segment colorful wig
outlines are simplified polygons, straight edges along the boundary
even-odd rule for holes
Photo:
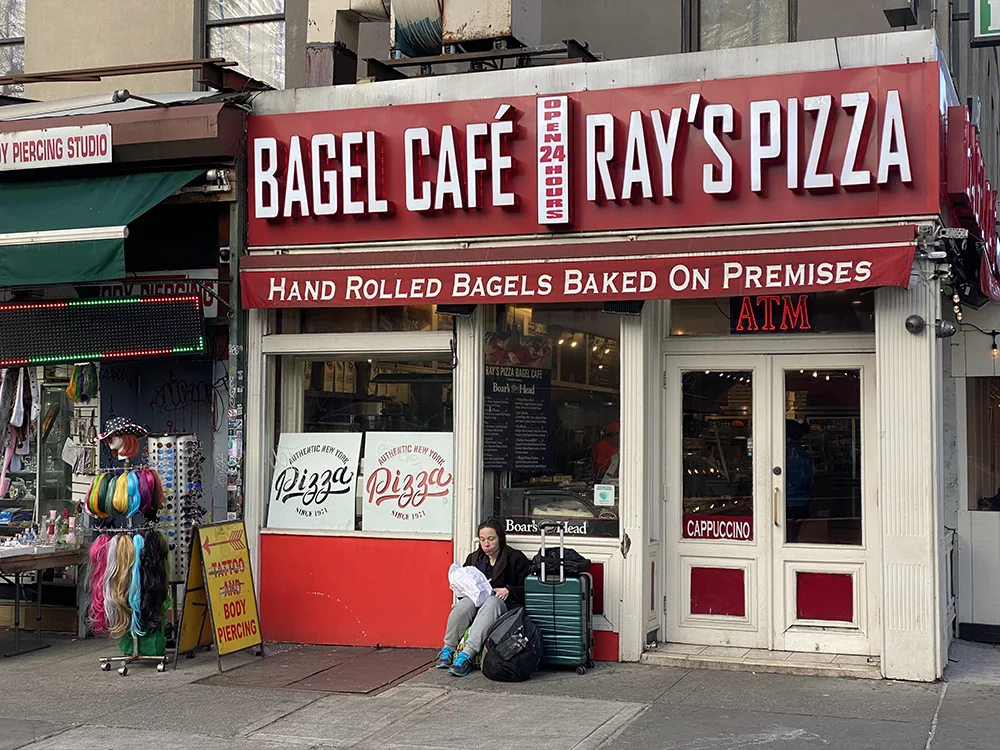
[[[119,639],[125,635],[131,628],[132,613],[129,603],[129,596],[132,578],[132,570],[135,559],[135,550],[132,538],[127,535],[120,535],[117,550],[117,565],[114,576],[110,579],[111,587],[111,603],[116,612],[113,626],[109,620],[109,632],[112,638]]]
[[[127,515],[129,508],[129,483],[127,475],[119,475],[116,479],[112,503],[115,512],[120,515]]]
[[[112,538],[102,535],[92,545],[89,554],[90,562],[88,574],[91,597],[88,615],[88,623],[95,635],[100,635],[108,631],[104,605],[104,585],[108,562],[108,549]]]
[[[115,606],[112,595],[113,581],[116,575],[118,566],[117,557],[117,550],[120,539],[119,534],[111,537],[107,546],[106,557],[106,568],[103,580],[103,600],[105,615],[105,625],[108,632],[117,627],[121,617],[120,610]]]
[[[131,517],[139,511],[141,504],[141,499],[139,477],[136,472],[129,472],[127,475],[127,483],[128,505],[126,516]]]
[[[140,619],[141,597],[142,592],[140,570],[143,554],[144,540],[141,535],[136,534],[133,539],[134,559],[131,571],[131,577],[128,597],[128,601],[131,611],[130,630],[136,637],[147,634],[141,627]]]
[[[168,588],[168,544],[160,532],[153,530],[146,533],[140,571],[141,579],[141,588],[140,623],[146,633],[156,632],[161,626],[163,611],[166,603]]]

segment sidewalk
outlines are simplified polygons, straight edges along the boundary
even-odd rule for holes
[[[817,749],[832,750],[995,750],[1000,736],[1000,687],[989,671],[995,657],[1000,664],[1000,651],[973,645],[961,652],[954,682],[930,684],[686,670],[639,665],[600,665],[586,676],[563,672],[541,674],[520,685],[490,683],[477,673],[461,680],[434,669],[376,696],[333,694],[285,689],[241,688],[195,683],[216,673],[214,654],[201,654],[160,675],[146,665],[135,665],[127,678],[98,670],[97,657],[111,652],[106,641],[62,642],[45,651],[0,661],[0,750],[133,750],[138,746],[181,747],[191,750],[292,750],[310,748],[357,748],[361,750],[505,750],[514,748],[668,750]],[[227,669],[253,658],[242,655],[226,659]]]

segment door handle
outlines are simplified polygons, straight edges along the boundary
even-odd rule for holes
[[[779,516],[779,494],[780,492],[778,487],[774,487],[773,492],[773,523],[775,527],[780,527]]]

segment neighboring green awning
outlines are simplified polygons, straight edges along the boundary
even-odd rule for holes
[[[0,183],[0,286],[14,286],[101,281],[124,278],[125,274],[124,243],[129,223],[193,180],[202,170],[139,173],[105,177],[36,182]]]

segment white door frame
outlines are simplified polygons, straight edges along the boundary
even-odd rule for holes
[[[880,583],[878,506],[875,501],[878,484],[877,465],[878,461],[875,366],[875,355],[840,354],[812,356],[778,356],[770,358],[771,408],[770,450],[772,469],[777,466],[783,470],[777,477],[771,470],[765,472],[771,481],[771,493],[777,500],[770,509],[772,545],[771,551],[773,612],[772,619],[772,647],[779,650],[866,655],[879,655],[881,642],[879,619]],[[784,371],[804,369],[817,370],[860,370],[862,534],[862,546],[786,543],[785,494],[785,438],[783,405],[785,397]],[[853,620],[839,624],[828,621],[798,620],[796,609],[796,573],[805,572],[850,575],[852,579]]]
[[[664,441],[666,452],[666,506],[664,540],[666,596],[665,629],[668,641],[704,645],[730,646],[748,648],[768,648],[770,639],[770,569],[766,562],[770,558],[771,536],[769,529],[771,519],[762,514],[764,503],[759,499],[766,496],[771,483],[761,470],[759,461],[754,461],[754,518],[753,541],[715,542],[683,538],[681,526],[683,514],[682,446],[679,440],[682,422],[682,373],[700,370],[717,371],[750,371],[754,382],[764,382],[767,360],[762,355],[706,355],[677,357],[668,355],[666,359],[666,413]],[[744,617],[691,614],[691,569],[695,567],[739,569],[743,571],[745,613]],[[767,388],[754,387],[751,421],[752,437],[756,446],[766,439],[767,428],[761,416],[771,393]]]
[[[663,629],[668,641],[697,644],[861,654],[880,654],[880,594],[879,567],[880,535],[876,497],[877,480],[877,427],[874,346],[873,336],[786,337],[763,340],[756,337],[727,337],[669,340],[665,361],[665,524],[662,550],[666,589]],[[784,370],[806,366],[816,369],[861,369],[863,537],[862,547],[784,544],[784,502],[772,502],[776,491],[784,496],[784,471],[779,478],[772,473],[773,465],[784,465]],[[752,370],[754,379],[752,433],[755,447],[754,479],[754,538],[752,542],[713,542],[683,539],[679,523],[682,516],[681,450],[678,445],[682,406],[681,372],[699,370]],[[854,622],[840,625],[796,621],[794,596],[795,570],[851,574],[854,579]],[[690,567],[722,565],[744,570],[746,612],[743,618],[690,614]]]

